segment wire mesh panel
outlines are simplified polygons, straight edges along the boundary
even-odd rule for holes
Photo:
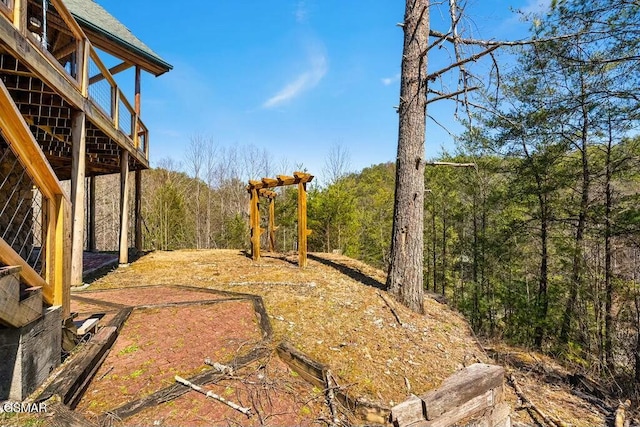
[[[124,101],[120,100],[119,111],[119,121],[118,125],[120,130],[127,135],[132,136],[133,132],[133,120],[132,115],[126,105]]]
[[[46,236],[46,200],[37,188],[21,163],[6,142],[0,138],[0,237],[33,268],[43,276],[45,269],[44,260]]]
[[[91,78],[88,88],[88,93],[90,98],[97,106],[101,108],[108,117],[113,117],[112,106],[112,88],[108,80],[104,78],[99,78],[102,76],[102,72],[93,59],[89,59],[89,75]]]

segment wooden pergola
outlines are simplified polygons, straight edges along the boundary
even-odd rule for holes
[[[307,236],[312,232],[307,227],[307,221],[306,184],[311,181],[314,177],[308,173],[302,172],[294,172],[293,176],[279,175],[275,178],[263,178],[259,181],[253,180],[249,180],[249,184],[246,188],[250,195],[250,218],[251,240],[251,252],[253,260],[260,260],[260,237],[265,230],[260,227],[260,220],[259,201],[260,197],[269,199],[269,221],[268,225],[269,237],[269,249],[275,252],[275,232],[277,228],[275,225],[275,203],[276,193],[269,189],[282,186],[294,185],[298,185],[298,201],[297,205],[298,219],[298,241],[299,267],[306,267],[307,263]]]

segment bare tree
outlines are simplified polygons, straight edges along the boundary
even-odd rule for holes
[[[203,169],[205,167],[207,142],[202,135],[194,135],[191,136],[189,145],[185,156],[189,170],[192,173],[195,180],[195,211],[194,215],[195,223],[195,228],[196,248],[201,249],[201,232],[200,221],[201,217],[200,194],[200,187]]]
[[[335,143],[330,146],[329,151],[325,160],[323,170],[324,178],[327,184],[333,184],[347,173],[351,165],[351,155],[348,149],[342,143]]]

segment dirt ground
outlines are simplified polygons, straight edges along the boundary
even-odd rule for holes
[[[102,311],[111,317],[122,306],[147,307],[135,309],[124,326],[119,337],[78,406],[78,411],[94,420],[117,411],[118,407],[172,385],[174,375],[186,377],[205,371],[204,358],[222,362],[249,352],[262,338],[256,315],[249,301],[229,298],[228,292],[262,296],[273,330],[271,345],[286,341],[305,354],[330,368],[341,390],[352,398],[365,400],[387,408],[405,400],[410,394],[420,395],[434,388],[454,372],[477,361],[505,365],[508,377],[512,374],[530,400],[552,418],[571,426],[605,425],[605,415],[573,394],[566,384],[548,380],[553,376],[539,374],[532,364],[511,364],[504,355],[517,350],[502,346],[489,356],[460,314],[430,296],[425,297],[425,315],[417,315],[394,301],[382,288],[385,280],[384,273],[359,262],[339,255],[312,254],[307,269],[298,269],[296,256],[268,255],[256,263],[242,252],[227,250],[151,252],[125,268],[118,269],[97,280],[85,291],[73,294],[72,310],[86,315]],[[239,370],[231,376],[204,388],[254,410],[254,416],[248,420],[243,414],[193,391],[167,402],[147,408],[124,420],[108,419],[114,425],[328,425],[330,418],[323,391],[305,382],[272,352]],[[536,425],[529,412],[505,381],[505,398],[511,406],[513,425]]]
[[[465,319],[454,310],[430,297],[425,298],[425,316],[420,316],[404,308],[381,290],[385,280],[384,273],[352,259],[335,254],[315,254],[310,256],[308,268],[301,270],[296,266],[297,256],[267,255],[256,263],[239,251],[218,250],[214,251],[179,251],[150,253],[124,269],[119,269],[98,280],[90,287],[91,291],[125,287],[132,288],[148,285],[183,285],[259,295],[263,297],[274,331],[274,342],[286,340],[305,353],[330,367],[347,393],[389,408],[406,399],[410,393],[419,395],[438,386],[442,380],[461,368],[478,361],[492,363],[490,359],[476,340]],[[542,383],[530,372],[509,368],[531,399],[552,416],[574,426],[604,425],[604,415],[571,393],[565,385]],[[511,387],[507,386],[506,398],[512,404],[514,423],[533,423],[529,411],[523,409]],[[401,326],[392,312],[391,306],[400,317]]]

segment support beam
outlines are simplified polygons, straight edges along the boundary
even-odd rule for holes
[[[95,219],[96,213],[96,187],[95,176],[89,177],[88,208],[88,251],[95,252],[97,248],[96,241],[96,223]]]
[[[275,197],[269,197],[269,220],[268,224],[269,242],[269,251],[274,252],[276,251],[275,240],[275,231],[278,229],[275,225]]]
[[[135,247],[138,252],[140,252],[143,250],[142,229],[142,215],[141,211],[142,185],[142,171],[138,170],[135,173]]]
[[[128,190],[129,184],[129,152],[123,149],[120,159],[121,168],[120,193],[120,228],[119,261],[120,265],[125,265],[129,263],[128,255],[128,251],[129,207],[129,194]]]
[[[299,263],[299,267],[303,268],[307,266],[307,236],[311,233],[307,228],[307,203],[306,182],[298,182],[298,241]]]
[[[251,243],[251,253],[253,261],[258,261],[260,258],[260,237],[261,233],[260,226],[259,197],[258,192],[255,188],[250,191],[251,196],[250,199],[250,221]]]
[[[84,199],[85,194],[86,146],[86,116],[84,112],[78,111],[72,113],[72,162],[71,185],[72,225],[72,243],[71,282],[72,286],[77,286],[82,284],[84,237],[85,204]]]

